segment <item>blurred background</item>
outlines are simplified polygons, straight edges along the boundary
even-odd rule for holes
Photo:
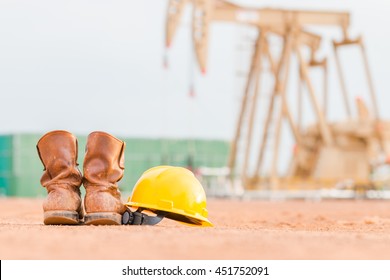
[[[156,0],[132,1],[90,1],[82,0],[52,1],[2,0],[0,7],[0,196],[43,196],[46,190],[38,185],[43,167],[38,158],[35,146],[40,136],[51,130],[64,129],[78,135],[81,169],[86,136],[94,130],[106,131],[126,141],[126,172],[120,186],[121,190],[130,192],[137,179],[147,168],[162,164],[186,166],[196,172],[210,194],[241,194],[247,191],[308,190],[327,188],[346,189],[352,185],[352,191],[359,191],[363,188],[382,192],[387,190],[387,156],[387,133],[377,137],[376,130],[378,123],[390,119],[388,65],[390,61],[390,42],[386,28],[390,23],[390,2],[376,0],[314,1],[293,0],[255,1],[229,1],[236,5],[253,9],[264,8],[345,12],[351,16],[347,34],[354,40],[362,35],[374,87],[379,117],[375,115],[362,59],[358,49],[344,54],[342,62],[352,110],[351,117],[346,113],[334,57],[332,41],[345,39],[339,26],[332,24],[302,26],[307,30],[321,37],[321,43],[316,53],[318,59],[327,58],[328,105],[324,114],[337,148],[329,150],[320,132],[314,132],[318,150],[307,162],[316,168],[305,170],[295,167],[307,158],[304,141],[300,144],[302,157],[296,154],[297,140],[291,131],[291,125],[282,124],[279,148],[264,148],[271,153],[264,155],[264,171],[260,175],[254,170],[261,141],[250,143],[258,149],[237,148],[237,159],[234,165],[229,165],[237,129],[237,123],[257,39],[260,33],[258,28],[235,21],[215,21],[208,23],[207,68],[203,75],[194,50],[194,40],[192,30],[195,1],[185,1],[169,48],[166,47],[166,25],[169,19],[169,5],[177,5],[180,1]],[[299,87],[299,61],[295,55],[291,59],[289,80],[284,82],[292,115],[296,116],[302,113],[302,127],[318,126],[317,112],[309,97],[298,107],[295,93]],[[261,139],[271,94],[276,75],[265,74],[262,80],[263,89],[257,99],[252,101],[258,108],[252,138]],[[347,162],[363,162],[356,169],[333,176],[334,170],[322,171],[321,166],[328,166],[345,156],[349,158],[341,165],[350,166]],[[286,43],[286,37],[269,37],[269,46],[277,62]],[[318,98],[322,102],[323,74],[314,72],[310,78]],[[359,123],[359,108],[354,105],[355,100],[363,100],[368,110],[367,122]],[[331,124],[338,122],[344,127],[367,127],[368,133],[341,132]],[[338,151],[355,144],[357,148],[346,156]],[[306,139],[310,138],[307,131],[299,128],[299,135]],[[277,151],[279,161],[274,161],[272,151]],[[264,73],[271,67],[269,62],[264,64]],[[285,177],[293,179],[284,183],[279,179]],[[374,173],[381,178],[373,183]],[[309,50],[305,50],[304,55],[309,58]],[[345,119],[353,122],[344,124]]]

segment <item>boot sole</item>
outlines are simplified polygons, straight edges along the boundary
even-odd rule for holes
[[[48,211],[44,212],[44,224],[47,225],[76,225],[80,224],[79,214],[75,211]]]
[[[84,220],[85,224],[88,225],[121,225],[122,223],[122,215],[117,213],[111,212],[97,212],[99,213],[94,213],[86,214]]]

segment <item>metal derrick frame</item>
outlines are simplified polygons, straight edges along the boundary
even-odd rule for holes
[[[350,16],[348,12],[292,10],[242,7],[225,1],[217,0],[169,0],[166,29],[166,46],[171,45],[176,30],[185,5],[189,3],[193,4],[192,35],[196,57],[201,71],[205,73],[207,65],[207,53],[209,38],[209,27],[212,22],[219,21],[235,22],[239,24],[254,26],[259,30],[252,57],[250,70],[248,75],[229,156],[228,164],[232,177],[236,168],[236,162],[239,140],[242,136],[242,131],[245,124],[244,115],[249,111],[249,117],[243,166],[241,168],[241,181],[245,188],[253,188],[253,185],[260,185],[264,183],[260,175],[264,159],[264,154],[275,105],[279,98],[282,106],[276,121],[275,142],[268,186],[272,188],[281,188],[281,181],[277,171],[281,125],[284,118],[288,121],[298,148],[302,146],[301,135],[301,115],[298,115],[297,124],[292,116],[286,98],[286,87],[289,76],[289,68],[291,56],[295,54],[298,58],[300,77],[299,101],[298,106],[302,104],[302,89],[305,84],[318,121],[320,133],[325,146],[334,146],[334,137],[326,119],[328,96],[327,80],[328,66],[327,59],[317,60],[316,53],[320,47],[322,37],[304,29],[308,26],[334,26],[340,29],[342,34],[342,40],[338,42],[333,41],[334,53],[345,108],[348,118],[352,118],[345,81],[338,52],[341,46],[356,45],[360,47],[366,73],[375,119],[379,123],[379,115],[376,97],[363,41],[361,36],[354,40],[349,37],[348,30],[350,22]],[[259,93],[262,63],[265,59],[269,60],[274,78],[274,86],[264,126],[259,153],[254,174],[249,176],[248,170],[257,100]],[[310,67],[321,67],[323,71],[324,86],[322,107],[317,99],[309,74]],[[278,59],[272,58],[268,38],[270,34],[280,36],[283,40],[283,49]],[[303,56],[301,46],[310,47],[310,58],[308,62]],[[375,136],[382,143],[381,135],[378,131]],[[295,182],[298,178],[292,178]]]

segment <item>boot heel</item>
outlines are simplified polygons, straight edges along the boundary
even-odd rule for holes
[[[98,212],[96,213],[90,213],[85,216],[84,220],[86,225],[121,225],[122,223],[122,215],[114,212]]]
[[[78,212],[74,211],[67,211],[59,210],[57,211],[45,211],[44,214],[44,224],[47,225],[76,225],[80,224],[80,221]]]

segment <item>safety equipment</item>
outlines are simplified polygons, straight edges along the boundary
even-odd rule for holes
[[[190,170],[181,167],[167,166],[158,166],[145,171],[135,185],[131,196],[130,196],[126,205],[133,208],[137,208],[136,212],[127,211],[123,216],[122,224],[155,224],[164,217],[184,223],[188,225],[207,226],[213,226],[211,222],[207,219],[208,213],[206,209],[206,196],[203,187]],[[149,216],[143,213],[145,209],[158,215],[156,216]]]
[[[124,155],[125,143],[113,136],[104,132],[96,131],[89,134],[87,141],[86,150],[83,166],[84,177],[83,182],[86,192],[84,201],[86,213],[85,220],[85,224],[102,225],[121,225],[122,215],[126,210],[126,208],[121,200],[121,194],[116,183],[123,177],[124,171]]]
[[[43,204],[44,216],[44,224],[49,225],[56,225],[63,224],[65,225],[78,224],[83,217],[83,210],[80,192],[80,186],[82,182],[82,176],[77,166],[77,158],[78,146],[76,137],[72,134],[66,131],[60,130],[56,130],[47,133],[41,137],[36,146],[41,161],[44,167],[44,171],[40,181],[41,185],[47,189],[47,197]]]
[[[158,223],[164,218],[166,213],[159,210],[156,216],[150,216],[144,213],[142,213],[143,209],[142,208],[138,208],[136,212],[135,210],[134,212],[129,209],[128,209],[123,213],[122,218],[122,224],[125,225],[154,225]]]

